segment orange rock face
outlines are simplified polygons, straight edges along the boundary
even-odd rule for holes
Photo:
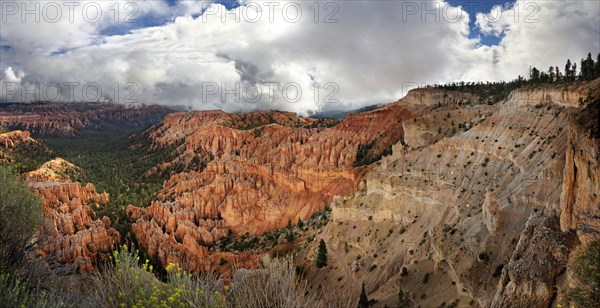
[[[20,145],[30,145],[41,148],[45,150],[45,149],[37,140],[33,139],[27,131],[20,131],[12,131],[0,133],[0,164],[5,164],[13,162],[14,159],[10,153],[15,148]]]
[[[290,112],[264,111],[243,114],[229,114],[219,111],[208,111],[188,113],[175,113],[166,117],[163,123],[150,129],[149,134],[156,146],[177,145],[178,157],[159,168],[173,170],[156,199],[146,208],[128,207],[129,217],[134,221],[132,229],[140,245],[164,264],[175,262],[186,264],[191,270],[206,271],[213,269],[212,256],[217,253],[210,245],[228,235],[260,234],[285,226],[290,219],[294,223],[299,219],[305,220],[331,202],[334,196],[354,194],[367,171],[371,168],[368,164],[376,161],[383,154],[391,153],[390,147],[403,137],[402,122],[433,106],[435,102],[421,102],[420,96],[410,95],[410,103],[400,102],[375,110],[349,116],[343,121],[302,118]]]
[[[31,137],[29,132],[25,131],[21,131],[17,130],[18,131],[12,131],[4,133],[0,133],[0,146],[4,147],[9,149],[15,147],[17,144],[27,142],[35,142],[35,140]]]
[[[75,166],[61,159],[55,159],[45,164],[39,169],[25,175],[30,187],[37,191],[42,199],[44,215],[47,219],[39,239],[40,245],[38,252],[44,257],[56,258],[59,263],[76,263],[80,271],[85,272],[92,271],[98,258],[106,258],[120,238],[119,233],[110,226],[111,222],[106,216],[101,219],[95,219],[95,213],[92,207],[99,207],[109,202],[109,197],[107,193],[97,193],[93,185],[89,183],[84,186],[65,177],[66,168],[76,168]]]

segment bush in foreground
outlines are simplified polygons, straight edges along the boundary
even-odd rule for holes
[[[238,269],[230,282],[214,276],[194,275],[184,271],[178,264],[170,264],[166,267],[167,277],[164,282],[157,279],[152,272],[152,266],[146,261],[142,263],[136,250],[123,246],[112,256],[112,263],[96,276],[93,287],[94,293],[89,299],[101,307],[180,307],[343,307],[354,306],[355,298],[338,294],[328,294],[310,289],[307,283],[298,276],[293,258],[272,259],[268,258],[263,259],[264,268],[255,270]]]
[[[32,238],[43,220],[43,216],[39,199],[35,197],[33,193],[24,183],[17,179],[10,169],[0,166],[0,271],[12,271],[17,266],[23,262]]]
[[[565,296],[565,300],[569,303],[573,303],[578,307],[600,307],[600,241],[592,241],[576,255],[572,269],[575,277],[579,282],[581,286],[567,290]]]

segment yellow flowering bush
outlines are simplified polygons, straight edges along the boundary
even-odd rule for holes
[[[160,281],[153,273],[154,268],[147,259],[141,262],[138,251],[134,248],[123,245],[113,252],[110,265],[100,275],[98,290],[104,287],[105,291],[101,297],[109,300],[109,306],[118,307],[179,307],[223,307],[225,302],[223,295],[216,289],[217,283],[212,279],[200,279],[183,270],[179,264],[171,263],[166,266],[167,278],[165,282]]]
[[[293,258],[283,258],[265,259],[264,268],[256,270],[242,270],[235,273],[231,284],[227,285],[218,276],[204,275],[197,275],[187,272],[180,264],[170,263],[164,269],[166,273],[162,281],[156,277],[149,260],[141,260],[136,249],[123,246],[113,253],[111,265],[101,271],[96,288],[101,293],[97,300],[98,306],[117,307],[158,307],[162,308],[181,307],[295,307],[354,306],[356,299],[334,294],[325,294],[310,290],[306,282],[297,276]]]

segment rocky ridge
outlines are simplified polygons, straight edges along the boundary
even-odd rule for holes
[[[360,282],[364,281],[368,287],[369,297],[389,306],[397,305],[399,289],[403,291],[415,305],[430,306],[453,303],[500,307],[513,306],[529,306],[546,307],[560,299],[561,293],[570,283],[567,266],[575,249],[580,243],[599,238],[597,198],[599,194],[598,141],[576,124],[578,116],[597,121],[588,109],[597,107],[597,103],[585,109],[579,105],[581,101],[596,102],[600,99],[600,80],[588,82],[525,88],[513,92],[508,99],[493,106],[441,106],[421,117],[404,122],[405,140],[393,146],[393,154],[383,158],[367,176],[354,196],[336,198],[331,206],[333,221],[304,252],[306,268],[313,264],[318,238],[325,239],[332,262],[326,270],[309,273],[308,279],[326,286],[360,289]]]
[[[0,126],[12,129],[21,129],[39,135],[60,135],[67,136],[76,134],[82,129],[95,129],[107,122],[133,126],[144,126],[160,122],[164,116],[173,111],[166,107],[154,105],[150,106],[128,107],[116,104],[86,103],[38,103],[16,104],[0,104]]]

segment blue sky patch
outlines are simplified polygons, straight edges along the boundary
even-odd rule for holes
[[[469,26],[470,31],[469,38],[475,38],[479,37],[481,44],[489,46],[498,45],[502,38],[502,34],[500,37],[493,35],[485,35],[480,32],[478,27],[476,27],[475,23],[476,13],[489,13],[491,9],[495,6],[499,5],[503,6],[507,5],[509,6],[514,4],[515,0],[494,0],[478,1],[448,0],[447,2],[453,6],[460,6],[468,13],[470,17]]]
[[[100,31],[100,35],[110,36],[115,35],[124,35],[129,33],[134,30],[150,27],[162,26],[172,21],[175,16],[162,16],[155,14],[148,14],[137,17],[134,22],[114,24]],[[219,3],[223,5],[228,9],[231,9],[239,6],[238,1],[232,0],[225,1],[214,1],[215,3]],[[176,6],[180,0],[163,0],[171,7]],[[201,14],[195,14],[191,17],[196,18]]]

